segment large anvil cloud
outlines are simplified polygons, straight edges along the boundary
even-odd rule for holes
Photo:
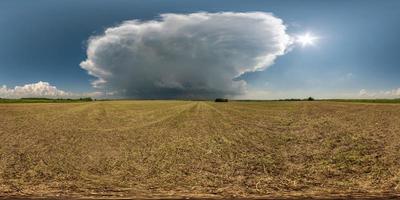
[[[123,97],[134,98],[209,98],[225,96],[229,97],[242,94],[246,91],[246,81],[234,79],[246,71],[262,70],[274,63],[276,57],[285,53],[291,42],[290,36],[286,32],[286,27],[282,20],[269,13],[259,12],[238,13],[234,12],[206,13],[202,12],[189,14],[162,14],[159,19],[150,21],[133,20],[124,22],[118,26],[106,29],[104,34],[91,37],[88,42],[87,59],[81,63],[81,67],[97,78],[92,84],[97,88],[105,88]]]

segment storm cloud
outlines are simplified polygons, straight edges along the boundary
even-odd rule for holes
[[[227,12],[211,13],[202,12],[189,14],[161,14],[158,19],[150,21],[131,20],[105,30],[104,34],[91,37],[88,42],[87,53],[87,59],[79,64],[91,75],[97,78],[92,84],[96,88],[102,89],[122,97],[135,98],[199,98],[232,97],[246,93],[246,81],[234,79],[247,71],[262,70],[272,65],[277,56],[284,55],[291,43],[291,38],[286,32],[286,27],[282,20],[270,13],[258,12],[239,13],[233,12]]]

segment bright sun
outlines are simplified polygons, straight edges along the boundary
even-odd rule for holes
[[[297,42],[301,44],[301,46],[306,47],[304,46],[314,45],[316,40],[319,38],[315,36],[310,33],[307,33],[302,35],[297,36],[296,41]]]

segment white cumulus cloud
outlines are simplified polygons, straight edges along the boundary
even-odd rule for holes
[[[251,12],[245,13],[227,12],[211,13],[201,12],[189,14],[163,14],[156,20],[149,21],[131,20],[105,30],[104,34],[91,37],[88,42],[87,59],[79,65],[91,75],[98,78],[92,84],[97,88],[103,88],[124,97],[141,98],[207,98],[221,96],[231,96],[242,95],[246,90],[246,81],[234,79],[247,71],[261,70],[273,64],[276,57],[284,54],[292,42],[291,38],[286,32],[286,27],[282,20],[269,13],[259,12]]]
[[[40,81],[39,82],[30,84],[28,84],[21,86],[16,86],[13,88],[8,88],[7,86],[3,85],[0,89],[0,98],[24,98],[31,97],[56,98],[69,98],[90,97],[94,97],[101,96],[102,94],[98,92],[77,94],[79,93],[77,93],[67,92],[59,89],[55,86],[50,85],[48,82],[44,82]]]

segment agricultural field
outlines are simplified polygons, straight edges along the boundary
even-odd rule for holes
[[[396,195],[400,193],[400,104],[389,104],[312,101],[292,102],[238,102],[218,103],[203,101],[103,101],[101,102],[0,104],[0,196],[31,196],[106,197],[111,198],[122,197],[290,197],[358,195],[365,196]]]

